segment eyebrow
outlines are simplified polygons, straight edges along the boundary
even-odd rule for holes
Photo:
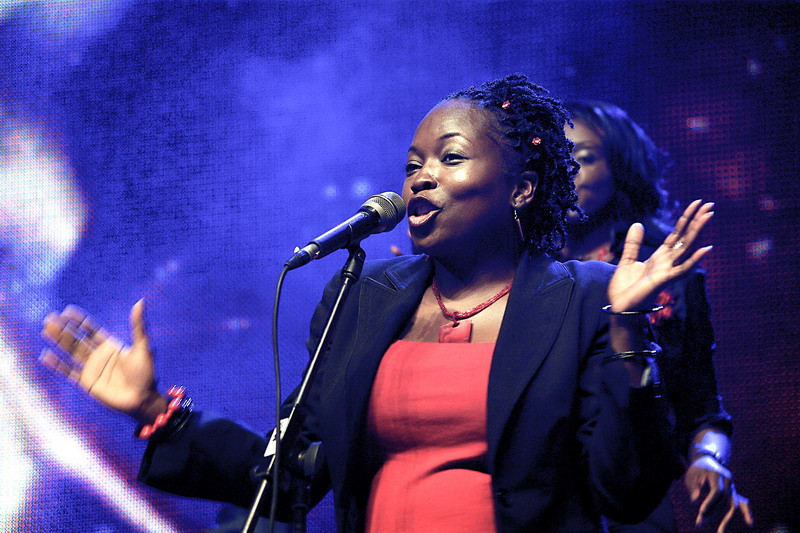
[[[446,133],[440,136],[438,139],[440,141],[456,137],[460,137],[468,141],[470,140],[462,134],[458,132],[449,132],[451,133]],[[411,145],[408,150],[409,152],[413,151],[419,153],[420,151],[413,145]]]
[[[602,149],[602,144],[598,144],[591,142],[581,142],[579,143],[575,143],[574,146],[573,150],[584,149]]]

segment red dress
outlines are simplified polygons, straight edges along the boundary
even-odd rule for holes
[[[487,444],[486,431],[488,376],[495,343],[425,343],[400,340],[391,345],[382,359],[372,390],[369,415],[369,426],[383,446],[385,461],[373,480],[367,514],[367,531],[373,533],[411,532],[460,533],[466,531],[495,532],[491,480],[486,468]]]

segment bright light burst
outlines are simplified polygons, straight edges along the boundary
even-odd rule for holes
[[[86,208],[67,160],[51,142],[31,125],[7,122],[0,140],[3,156],[0,161],[0,244],[4,248],[0,273],[0,297],[27,322],[40,319],[47,304],[46,294],[50,283],[66,262],[78,243],[86,220]],[[32,495],[38,480],[34,464],[38,453],[59,466],[65,473],[81,481],[136,530],[159,532],[175,531],[174,527],[155,510],[129,482],[79,438],[80,432],[59,418],[63,416],[29,377],[31,354],[20,354],[8,336],[7,317],[0,317],[0,448],[3,454],[0,464],[0,531],[12,531],[29,505],[26,499]]]

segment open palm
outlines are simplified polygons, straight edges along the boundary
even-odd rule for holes
[[[110,408],[123,412],[141,420],[147,420],[148,405],[159,396],[155,389],[153,360],[143,318],[144,302],[139,300],[132,308],[130,315],[133,344],[127,347],[120,339],[110,335],[90,318],[85,311],[75,306],[68,306],[60,314],[52,313],[45,320],[42,336],[54,346],[42,354],[41,360],[45,365],[74,380],[93,397]]]
[[[699,236],[706,224],[713,216],[713,203],[702,204],[702,200],[696,200],[686,208],[673,230],[653,254],[644,262],[638,260],[639,252],[644,235],[644,227],[638,223],[634,224],[629,228],[621,258],[608,288],[608,296],[612,311],[619,312],[624,311],[641,310],[651,305],[656,294],[669,282],[685,275],[711,250],[711,246],[699,247]]]

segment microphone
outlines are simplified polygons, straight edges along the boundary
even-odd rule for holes
[[[288,271],[304,265],[315,259],[319,259],[339,249],[346,248],[372,234],[384,232],[391,230],[405,217],[405,204],[401,196],[393,192],[385,192],[370,197],[359,209],[355,215],[311,241],[301,249],[295,249],[295,254],[284,264]]]

